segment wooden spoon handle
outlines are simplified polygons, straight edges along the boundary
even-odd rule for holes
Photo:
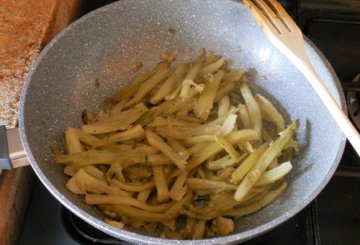
[[[360,134],[351,122],[347,116],[335,100],[334,98],[322,81],[318,74],[314,69],[312,65],[307,62],[302,60],[302,62],[297,62],[295,65],[303,74],[308,80],[312,86],[315,91],[318,95],[338,125],[354,148],[358,155],[360,156]]]

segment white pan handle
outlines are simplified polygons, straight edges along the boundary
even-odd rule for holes
[[[29,165],[29,162],[23,149],[21,142],[18,128],[11,129],[7,130],[2,124],[0,127],[0,169],[9,169],[21,167]]]

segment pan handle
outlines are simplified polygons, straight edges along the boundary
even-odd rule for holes
[[[16,168],[29,165],[29,162],[23,149],[21,142],[18,128],[11,129],[7,130],[5,126],[0,125],[0,169],[9,169]]]

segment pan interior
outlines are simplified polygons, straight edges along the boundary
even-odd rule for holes
[[[63,173],[63,167],[55,162],[50,146],[62,146],[64,129],[69,126],[79,126],[81,122],[81,112],[85,109],[96,112],[102,100],[112,95],[147,68],[151,68],[158,63],[162,52],[171,49],[176,49],[180,52],[176,62],[184,62],[194,57],[200,48],[204,47],[208,50],[222,55],[229,60],[234,68],[241,67],[246,68],[254,91],[261,93],[278,106],[286,117],[287,123],[298,118],[301,124],[297,136],[302,147],[300,155],[293,161],[294,169],[287,178],[289,187],[284,195],[273,204],[259,212],[237,221],[236,235],[229,237],[227,241],[242,240],[265,231],[305,207],[325,185],[337,166],[344,144],[344,138],[329,114],[305,79],[278,51],[274,49],[250,14],[242,4],[232,1],[213,0],[203,1],[188,0],[184,1],[158,1],[142,0],[136,1],[124,0],[100,9],[81,19],[59,35],[43,52],[30,73],[23,93],[20,124],[24,145],[33,167],[42,181],[63,204],[93,225],[118,238],[142,241],[133,234],[117,230],[102,223],[103,218],[96,210],[85,205],[80,197],[72,194],[64,186],[67,178]],[[337,88],[336,79],[330,67],[308,43],[307,50],[316,69],[338,101],[342,101],[342,95]],[[137,62],[143,62],[144,68],[138,73],[134,73],[132,67]]]

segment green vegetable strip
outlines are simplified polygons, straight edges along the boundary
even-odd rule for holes
[[[226,211],[223,216],[228,216],[232,217],[239,218],[243,216],[251,214],[256,212],[262,208],[272,203],[279,196],[285,191],[287,187],[287,183],[284,182],[276,189],[268,192],[263,198],[258,201],[253,203],[246,206],[240,207],[233,210]]]
[[[159,65],[159,69],[156,71],[154,75],[149,78],[149,79],[142,83],[134,97],[129,101],[126,105],[127,108],[138,103],[144,99],[151,91],[153,88],[167,77],[170,71],[168,63],[163,63]]]
[[[70,128],[72,127],[65,129],[65,139],[66,143],[67,151],[68,154],[72,154],[84,151],[84,149],[82,145],[81,144],[78,132],[79,131],[75,128]]]
[[[153,104],[159,103],[158,102],[163,99],[172,92],[176,84],[179,79],[183,79],[188,68],[187,64],[180,64],[171,75],[161,86],[152,97],[149,101]]]
[[[218,142],[222,148],[236,161],[237,161],[240,155],[239,154],[229,142],[224,137],[216,136],[215,136],[217,144]]]
[[[189,160],[188,164],[185,169],[189,171],[195,168],[205,161],[206,160],[211,157],[223,150],[222,146],[217,143],[218,142],[214,142],[212,143],[211,143],[203,149],[200,153],[195,155]],[[239,130],[231,133],[225,137],[230,143],[231,144],[236,144],[243,141],[252,140],[258,140],[259,138],[258,133],[251,129],[245,129],[243,130]]]
[[[256,163],[263,153],[267,148],[268,147],[268,143],[265,143],[262,145],[253,153],[241,163],[238,167],[233,173],[231,177],[236,182],[238,182],[243,179],[243,178],[248,172]]]
[[[263,174],[256,183],[255,186],[260,186],[269,184],[274,182],[282,178],[288,173],[290,172],[292,168],[292,163],[291,165],[290,161],[287,161],[274,168],[263,173]]]
[[[145,132],[141,125],[137,125],[128,130],[118,133],[112,135],[108,138],[103,139],[105,140],[100,140],[94,144],[94,146],[99,147],[103,145],[117,142],[124,141],[137,138],[142,138],[145,134]]]
[[[197,76],[201,67],[205,60],[205,54],[206,56],[205,49],[201,49],[200,53],[198,57],[195,62],[194,66],[190,68],[184,80],[183,79],[182,87],[180,92],[180,96],[182,99],[186,99],[188,96],[191,85],[191,83],[193,83]]]
[[[267,168],[276,156],[281,152],[288,142],[292,139],[296,129],[298,128],[299,122],[295,120],[289,127],[282,132],[279,138],[274,141],[262,155],[255,165],[250,171],[243,179],[235,193],[235,200],[241,201],[249,192],[256,182]]]
[[[116,212],[127,217],[132,218],[136,220],[147,222],[159,222],[167,220],[174,218],[173,217],[164,213],[155,213],[140,209],[139,208],[131,207],[123,205],[111,205],[112,209]]]
[[[102,181],[92,176],[82,169],[81,169],[67,182],[66,187],[74,193],[79,194],[85,194],[89,192],[96,194],[102,194],[107,193],[105,194],[122,195],[127,196],[131,195],[131,193],[123,191],[115,187],[110,186],[104,181]]]
[[[148,109],[144,104],[140,103],[139,105],[135,106],[135,108],[119,113],[123,115],[124,116],[119,117],[115,120],[108,122],[107,121],[103,122],[100,122],[89,125],[83,125],[82,128],[83,131],[90,134],[101,134],[113,132],[113,131],[124,130],[129,127],[132,123],[139,119],[144,113],[148,111]]]
[[[132,97],[138,90],[142,83],[151,77],[159,68],[159,66],[156,67],[156,68],[151,71],[147,71],[138,78],[133,82],[124,88],[120,90],[119,91],[113,98],[115,101],[119,101],[124,99],[128,99]]]
[[[136,192],[140,192],[145,190],[152,189],[154,186],[155,188],[155,182],[153,181],[148,182],[144,184],[138,184],[124,183],[119,181],[115,179],[110,180],[110,184],[115,186],[125,191]]]
[[[225,74],[223,78],[224,78],[225,81],[232,82],[240,81],[243,77],[245,73],[245,70],[243,69],[240,69],[233,71]]]
[[[243,97],[247,105],[248,110],[252,127],[253,128],[259,133],[260,137],[260,141],[262,141],[261,132],[262,134],[262,118],[259,105],[258,104],[254,98],[246,81],[240,84],[240,90]]]
[[[204,91],[201,94],[199,98],[197,107],[196,108],[195,113],[200,119],[205,120],[207,119],[210,112],[213,106],[213,103],[217,92],[219,87],[219,85],[224,74],[224,71],[219,71],[213,76],[211,75],[209,79],[205,85]]]
[[[196,190],[199,189],[205,189],[232,190],[236,190],[236,185],[229,184],[223,181],[217,181],[204,179],[196,178],[187,178],[186,181],[186,183],[190,189]]]
[[[236,84],[235,82],[223,82],[218,91],[215,97],[214,102],[217,102],[225,96],[227,95],[235,88]]]
[[[157,135],[149,129],[147,129],[146,132],[146,138],[149,144],[153,146],[163,153],[165,155],[169,157],[180,169],[184,169],[187,162],[183,160],[181,156],[176,152],[165,142],[163,140],[160,136]]]
[[[167,210],[171,205],[170,203],[157,205],[149,205],[134,198],[122,195],[106,195],[86,194],[85,199],[86,203],[90,205],[109,204],[115,204],[131,206],[145,210],[151,212],[158,213],[162,213]]]
[[[209,162],[207,165],[208,169],[213,170],[226,169],[224,168],[229,167],[235,165],[237,161],[235,160],[230,156],[227,156],[220,158],[215,161]]]
[[[273,104],[264,97],[259,94],[257,94],[256,93],[255,98],[258,103],[260,107],[261,113],[272,119],[272,122],[274,122],[277,128],[278,132],[280,132],[284,130],[285,128],[285,124],[284,120],[282,116],[279,112],[273,105]]]
[[[216,71],[221,68],[224,63],[225,62],[223,58],[222,58],[218,60],[201,68],[200,72],[198,73],[203,74],[214,73]]]

